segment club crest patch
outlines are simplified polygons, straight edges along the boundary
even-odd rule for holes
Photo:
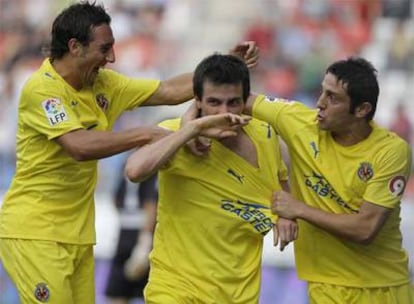
[[[365,182],[366,182],[372,178],[374,174],[374,172],[371,164],[367,162],[362,162],[364,163],[361,163],[359,168],[358,169],[357,174],[360,179]]]
[[[43,108],[50,125],[53,126],[62,122],[68,120],[68,116],[65,111],[64,106],[60,99],[54,98],[50,98],[42,102],[42,106]]]
[[[265,101],[271,103],[276,102],[276,98],[274,97],[265,96],[267,97],[264,99]]]
[[[99,107],[104,111],[106,111],[107,110],[109,106],[109,102],[106,97],[102,94],[98,94],[97,96],[96,94],[96,101]]]
[[[389,183],[389,189],[391,193],[393,196],[397,196],[402,195],[405,189],[406,185],[406,180],[404,176],[397,176],[393,178],[392,178]]]
[[[290,103],[291,101],[291,100],[280,98],[278,98],[266,96],[267,97],[263,100],[269,103],[279,102]]]
[[[50,296],[50,292],[46,284],[44,283],[38,283],[36,286],[34,293],[35,298],[39,301],[42,302],[47,302]]]

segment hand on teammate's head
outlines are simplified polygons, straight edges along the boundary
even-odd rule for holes
[[[248,68],[250,68],[255,67],[258,63],[259,56],[260,50],[255,41],[246,41],[236,45],[236,46],[229,51],[229,54],[238,57],[244,61]]]

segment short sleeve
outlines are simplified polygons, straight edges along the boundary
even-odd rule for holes
[[[77,116],[73,111],[70,105],[70,99],[65,95],[64,90],[58,91],[60,90],[34,88],[31,86],[27,86],[23,91],[21,101],[19,107],[20,117],[25,126],[32,128],[41,134],[45,135],[49,140],[60,136],[73,130],[83,128],[83,127]]]
[[[374,168],[375,172],[373,177],[369,182],[363,196],[363,200],[389,208],[394,208],[400,201],[404,193],[410,173],[411,165],[411,151],[408,145],[400,139],[396,144],[388,147],[388,149],[379,152]]]

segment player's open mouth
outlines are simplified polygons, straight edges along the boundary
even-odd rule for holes
[[[316,118],[317,121],[323,121],[325,118],[323,115],[319,114],[318,114]]]

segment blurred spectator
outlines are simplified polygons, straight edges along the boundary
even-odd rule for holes
[[[268,20],[263,20],[262,18],[258,18],[253,20],[249,26],[247,26],[246,30],[245,39],[255,41],[260,48],[261,56],[267,58],[269,57],[271,52],[274,52],[275,46],[274,47],[275,42],[273,38],[275,29],[275,26]]]
[[[119,213],[120,227],[118,242],[116,252],[111,262],[111,268],[106,287],[105,293],[108,298],[108,304],[128,304],[133,298],[143,298],[143,289],[147,283],[149,272],[149,260],[148,256],[152,246],[152,237],[156,219],[156,208],[157,199],[156,176],[153,176],[138,184],[133,184],[126,179],[124,175],[124,166],[121,166],[121,170],[116,189],[114,194],[113,201]]]
[[[298,86],[304,95],[294,99],[305,101],[308,105],[313,105],[319,96],[321,88],[321,71],[323,71],[331,60],[331,56],[321,44],[314,43],[311,50],[301,59],[298,65]]]
[[[339,38],[341,49],[345,49],[345,55],[348,54],[358,54],[365,45],[371,40],[373,23],[375,19],[380,13],[380,2],[377,0],[355,0],[351,1],[347,0],[333,0],[331,11],[331,21]]]
[[[297,90],[296,86],[297,82],[297,74],[296,70],[294,66],[290,64],[284,64],[286,65],[276,67],[273,69],[268,69],[264,75],[264,80],[263,78],[265,92],[266,92],[270,95],[277,96],[281,96],[288,99],[293,99]]]
[[[386,69],[392,70],[413,71],[414,67],[414,39],[408,34],[405,20],[398,20],[395,26],[395,30],[389,44],[388,52],[386,60]]]
[[[401,19],[407,19],[412,17],[412,0],[382,0],[382,13],[384,17],[389,17]]]
[[[283,55],[292,60],[297,61],[308,53],[311,47],[313,35],[312,30],[308,25],[302,26],[292,20],[287,20],[279,26],[277,33],[275,37]]]
[[[262,90],[270,95],[277,95],[286,98],[298,98],[312,104],[319,92],[320,84],[320,71],[332,60],[359,54],[364,46],[371,40],[374,21],[380,13],[380,2],[369,0],[347,0],[315,1],[295,0],[288,5],[284,2],[278,1],[267,2],[266,10],[275,9],[277,17],[260,20],[254,19],[245,29],[245,39],[258,40],[258,45],[262,47],[260,64],[258,68],[252,71],[252,79],[256,90]]]
[[[131,76],[155,78],[175,74],[175,69],[190,66],[192,52],[202,51],[203,46],[216,47],[209,42],[216,41],[217,32],[209,30],[209,25],[215,23],[225,26],[240,18],[240,29],[246,39],[256,40],[262,49],[260,63],[251,73],[252,86],[255,90],[311,103],[316,100],[310,96],[320,89],[320,77],[315,75],[323,69],[324,61],[330,61],[364,51],[367,45],[374,50],[367,57],[380,62],[379,66],[388,69],[379,73],[384,83],[380,98],[390,101],[390,97],[403,96],[409,101],[414,95],[414,88],[411,84],[414,76],[413,32],[412,25],[413,0],[270,0],[262,1],[238,0],[251,8],[246,14],[240,13],[238,5],[228,12],[229,18],[216,19],[214,5],[222,6],[219,0],[204,1],[182,0],[100,0],[112,13],[112,27],[117,40],[116,49],[117,63],[114,69]],[[15,146],[17,93],[29,74],[39,66],[40,48],[45,40],[45,31],[55,12],[68,4],[68,0],[0,0],[0,100],[0,195],[7,188],[15,167]],[[180,109],[173,111],[170,107],[153,109],[141,108],[141,117],[133,112],[126,114],[118,123],[117,128],[126,128],[142,124],[156,123],[169,115],[178,117]],[[110,158],[102,161],[99,170],[99,189],[103,192],[113,188],[116,178],[115,168],[123,161]],[[412,124],[407,118],[407,101],[401,111],[405,118],[401,120],[396,112],[391,128],[407,140],[412,140],[414,135],[403,135],[409,132],[407,126]],[[389,127],[390,109],[395,107],[393,103],[387,103],[377,115],[384,111],[384,121]],[[383,31],[374,28],[382,20],[392,35],[385,42]],[[4,301],[8,284],[0,281],[0,303],[16,303]],[[406,193],[414,197],[414,178],[408,183]],[[388,71],[398,71],[398,78],[390,77]],[[389,27],[389,21],[399,22],[396,29]],[[377,30],[381,36],[376,38],[371,29]],[[275,302],[263,299],[262,304]],[[379,48],[375,43],[375,39],[380,40]],[[381,51],[383,44],[386,56]]]
[[[413,136],[413,126],[407,114],[408,113],[404,103],[401,100],[397,105],[395,110],[395,114],[393,119],[390,125],[390,130],[394,132],[409,143],[412,144]]]

